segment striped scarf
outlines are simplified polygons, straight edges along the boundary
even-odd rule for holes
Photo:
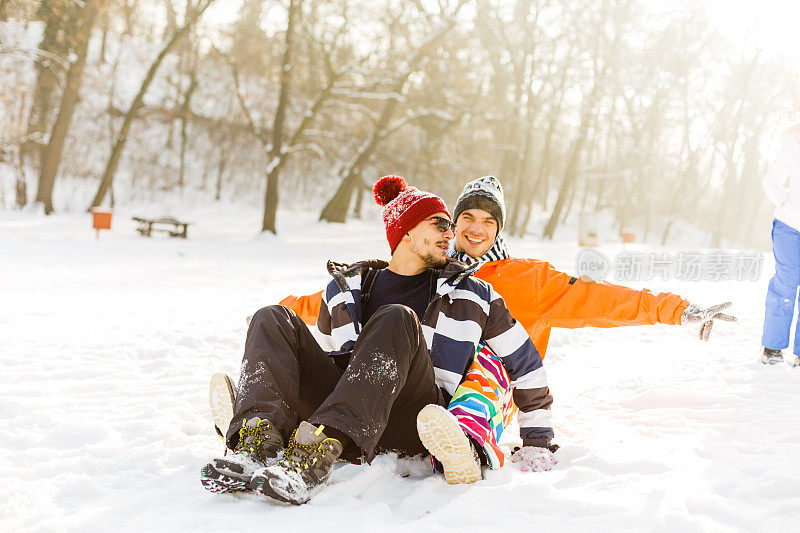
[[[465,252],[456,252],[454,248],[451,251],[451,257],[452,257],[468,265],[475,263],[482,263],[504,259],[508,258],[509,256],[505,243],[502,237],[498,236],[493,245],[485,254],[478,258],[474,258],[470,256]]]

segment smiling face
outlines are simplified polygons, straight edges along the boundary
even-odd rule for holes
[[[454,236],[453,231],[449,228],[443,232],[437,227],[437,218],[450,219],[449,215],[444,212],[440,212],[428,217],[408,232],[407,236],[403,238],[408,240],[409,250],[415,255],[428,267],[441,267],[445,265],[448,257],[448,250],[449,242]]]
[[[459,216],[456,222],[456,239],[455,248],[457,252],[465,252],[470,256],[474,258],[478,258],[485,254],[492,246],[498,233],[498,225],[496,220],[486,211],[474,208],[463,211]]]

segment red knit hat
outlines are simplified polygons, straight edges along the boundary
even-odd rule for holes
[[[386,236],[390,246],[391,253],[393,253],[404,235],[423,220],[431,215],[442,212],[446,213],[450,216],[449,211],[444,201],[439,197],[429,192],[421,191],[414,187],[408,186],[403,177],[394,175],[388,175],[378,179],[373,188],[374,197],[378,205],[384,206],[382,216],[386,229]]]

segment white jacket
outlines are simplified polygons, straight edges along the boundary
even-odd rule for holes
[[[775,206],[775,218],[797,230],[800,231],[800,125],[792,127],[784,133],[780,150],[776,158],[770,166],[763,179],[763,187],[768,197]]]

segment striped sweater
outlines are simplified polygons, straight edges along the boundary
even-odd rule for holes
[[[546,445],[553,436],[550,409],[552,398],[540,356],[524,328],[512,318],[502,298],[485,282],[472,276],[479,265],[468,266],[450,258],[436,280],[436,292],[420,322],[434,368],[437,385],[451,397],[461,382],[475,355],[477,347],[482,340],[500,358],[512,382],[514,401],[519,408],[518,420],[523,442]],[[328,270],[334,278],[323,293],[317,327],[317,337],[322,347],[333,354],[351,352],[360,332],[361,304],[361,276],[368,269],[385,268],[389,264],[380,260],[369,260],[350,265],[328,262]]]

